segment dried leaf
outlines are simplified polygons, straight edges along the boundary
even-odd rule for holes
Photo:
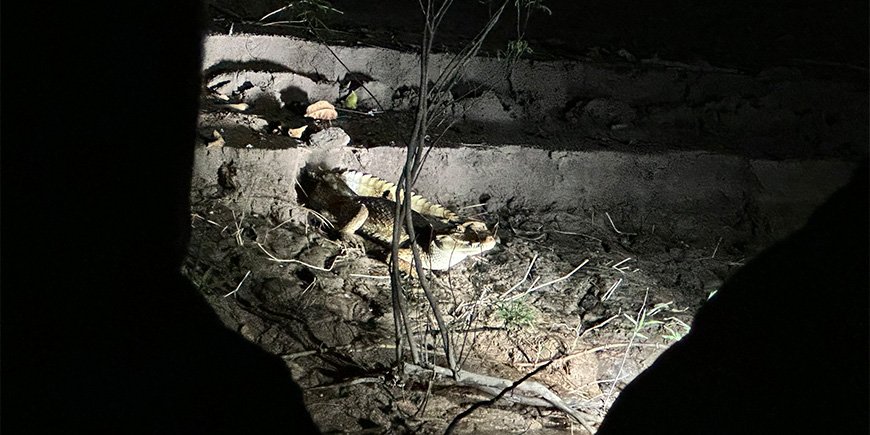
[[[305,117],[321,120],[329,121],[337,118],[338,114],[333,105],[323,99],[308,106],[306,110]]]
[[[290,137],[297,138],[297,139],[301,138],[303,133],[304,133],[308,126],[306,125],[302,125],[304,126],[298,128],[292,129],[294,128],[288,129],[288,134]]]

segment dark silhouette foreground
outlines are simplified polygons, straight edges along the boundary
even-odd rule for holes
[[[118,3],[75,3],[25,3],[30,10],[3,13],[2,34],[2,247],[2,432],[44,433],[60,428],[69,433],[304,433],[316,430],[303,406],[301,394],[282,362],[224,328],[205,302],[178,273],[190,223],[188,196],[200,64],[199,11],[191,2]],[[766,252],[734,276],[697,317],[692,333],[634,381],[618,399],[599,433],[786,433],[867,433],[868,199],[866,170],[816,214],[808,227]]]
[[[199,88],[201,11],[194,2],[157,2],[129,4],[102,2],[84,4],[28,2],[29,10],[3,13],[2,124],[2,394],[3,433],[182,433],[303,433],[317,431],[303,405],[301,392],[282,362],[224,328],[205,301],[178,272],[185,251],[190,222],[188,195]]]

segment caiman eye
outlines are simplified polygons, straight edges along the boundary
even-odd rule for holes
[[[439,237],[434,238],[432,242],[436,245],[436,247],[440,249],[444,247],[443,239],[441,236],[437,236]]]
[[[476,243],[480,243],[480,237],[479,233],[469,226],[467,226],[464,232],[464,236],[467,241]]]

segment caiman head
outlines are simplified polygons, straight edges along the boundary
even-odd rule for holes
[[[458,225],[449,233],[436,235],[431,242],[428,250],[421,259],[424,268],[435,270],[446,270],[470,256],[477,255],[492,249],[499,241],[498,236],[489,231],[485,223],[477,221],[467,221]]]

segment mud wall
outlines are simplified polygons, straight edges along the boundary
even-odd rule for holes
[[[831,160],[773,162],[699,152],[677,152],[651,155],[613,152],[549,151],[516,146],[493,148],[468,147],[433,149],[416,186],[418,191],[437,201],[456,208],[485,202],[485,209],[492,211],[514,207],[536,210],[564,211],[583,219],[603,219],[606,211],[626,231],[663,233],[686,240],[708,240],[720,237],[757,238],[762,242],[782,237],[803,224],[815,207],[849,179],[855,164]],[[363,170],[391,180],[396,180],[405,155],[402,148],[382,147],[367,149],[344,147],[325,152],[304,148],[277,150],[197,147],[193,181],[193,199],[223,195],[240,210],[273,216],[278,222],[300,216],[294,186],[297,171],[309,161]],[[235,189],[228,191],[219,185],[218,174],[221,166],[233,162]]]
[[[472,60],[449,97],[454,99],[453,114],[465,121],[529,131],[540,130],[550,137],[550,146],[573,149],[577,138],[588,137],[608,139],[633,146],[642,151],[662,145],[680,149],[730,150],[757,158],[792,158],[866,155],[868,131],[867,79],[853,72],[803,70],[793,67],[771,67],[755,73],[655,59],[614,62],[562,60],[517,62],[509,72],[499,59],[483,57]],[[340,88],[353,79],[372,93],[358,91],[360,109],[404,110],[413,106],[418,78],[418,54],[383,48],[328,46],[287,36],[243,35],[210,35],[205,42],[203,64],[208,84],[223,94],[239,93],[248,101],[270,96],[281,104],[306,103],[321,99],[337,101]],[[435,77],[450,60],[451,54],[434,54],[430,61],[430,76]],[[523,145],[525,138],[500,137],[504,144]]]

